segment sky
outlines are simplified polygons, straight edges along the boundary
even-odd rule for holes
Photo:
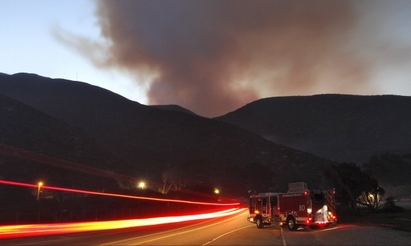
[[[38,74],[42,76],[80,81],[105,88],[132,100],[146,105],[165,104],[177,104],[205,117],[216,117],[237,109],[253,101],[267,97],[309,95],[332,93],[362,95],[376,95],[389,94],[411,96],[411,1],[348,0],[169,0],[109,1],[75,0],[0,0],[0,55],[0,72],[10,74],[25,72]]]

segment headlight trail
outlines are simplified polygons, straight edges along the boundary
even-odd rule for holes
[[[88,222],[66,223],[31,224],[23,225],[8,225],[0,227],[0,239],[14,238],[19,237],[24,237],[39,236],[61,234],[77,233],[82,232],[125,228],[146,226],[173,223],[196,220],[215,218],[227,216],[238,213],[244,210],[244,208],[240,209],[229,209],[211,213],[189,215],[173,216],[140,219],[120,220],[110,221]]]
[[[112,193],[108,193],[98,192],[83,190],[66,188],[50,186],[42,185],[41,188],[42,189],[54,190],[59,191],[87,194],[105,196],[123,198],[146,200],[165,202],[171,202],[202,205],[225,206],[238,206],[240,203],[218,203],[202,202],[185,200],[171,199],[166,199],[151,197],[136,196],[120,194]],[[38,185],[4,180],[0,179],[0,184],[28,187],[37,189]]]

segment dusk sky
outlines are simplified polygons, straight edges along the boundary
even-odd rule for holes
[[[0,55],[0,72],[11,74],[22,72],[34,73],[48,77],[82,81],[105,88],[142,104],[178,104],[202,116],[215,117],[234,110],[260,98],[269,97],[336,93],[362,95],[390,94],[411,96],[411,1],[345,0],[341,1],[295,0],[146,0],[132,1],[44,0],[0,0],[0,7]]]

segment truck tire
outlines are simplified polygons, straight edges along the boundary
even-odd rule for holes
[[[254,219],[256,219],[256,224],[257,228],[261,229],[261,228],[265,227],[264,226],[261,216],[258,216]]]
[[[296,223],[295,218],[293,216],[289,216],[287,219],[286,224],[287,222],[287,226],[290,231],[293,231],[297,230],[297,226],[298,227]]]

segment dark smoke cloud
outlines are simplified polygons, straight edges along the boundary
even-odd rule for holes
[[[352,1],[266,0],[146,0],[108,1],[96,1],[98,21],[103,36],[109,43],[104,60],[96,63],[101,66],[120,68],[140,77],[145,74],[156,75],[148,84],[147,96],[150,104],[178,104],[204,116],[217,116],[235,109],[264,96],[314,94],[319,91],[347,93],[352,92],[354,86],[346,84],[353,81],[355,89],[370,90],[366,82],[369,64],[355,55],[355,51],[346,48],[346,43],[357,23],[357,17]]]

